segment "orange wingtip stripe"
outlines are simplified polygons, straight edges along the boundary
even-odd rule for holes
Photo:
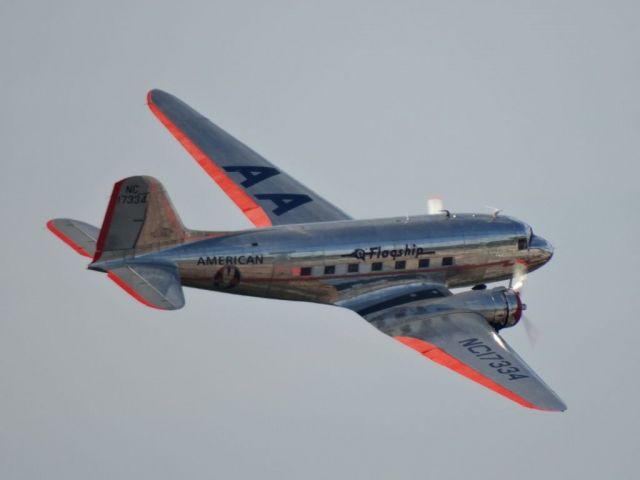
[[[249,219],[253,224],[259,227],[267,227],[273,224],[263,209],[240,187],[232,180],[198,147],[153,103],[151,90],[147,96],[149,108],[160,121],[207,173],[223,190],[242,211]]]
[[[152,304],[132,288],[123,280],[114,273],[112,271],[108,271],[108,277],[116,283],[120,287],[131,296],[138,301],[146,306],[153,308],[162,310],[163,309],[153,304]]]
[[[427,342],[410,337],[396,336],[394,338],[409,347],[417,351],[435,362],[448,368],[468,378],[525,407],[540,410],[544,410],[531,403],[518,395],[483,375],[445,352],[439,348]]]
[[[56,228],[54,224],[54,220],[49,220],[46,225],[51,232],[81,255],[92,259],[92,256],[83,248],[61,232],[61,231]]]

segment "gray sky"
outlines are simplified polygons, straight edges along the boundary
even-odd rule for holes
[[[640,117],[639,7],[637,1],[341,2],[4,2],[0,3],[0,84],[2,88],[0,206],[3,221],[0,318],[0,477],[9,479],[166,478],[365,479],[417,478],[635,478],[640,434],[637,272],[638,268]],[[47,219],[63,215],[100,225],[113,182],[128,175],[149,174],[162,180],[187,226],[223,230],[249,227],[249,222],[155,119],[145,105],[146,90],[157,87],[173,93],[356,218],[424,213],[428,196],[439,193],[452,211],[485,211],[488,204],[526,221],[557,247],[553,262],[530,276],[524,296],[542,337],[532,349],[521,325],[505,332],[505,337],[570,406],[565,414],[544,414],[522,408],[425,359],[374,330],[354,314],[340,309],[187,290],[187,307],[175,313],[158,312],[138,305],[103,275],[85,271],[86,262],[44,229]]]

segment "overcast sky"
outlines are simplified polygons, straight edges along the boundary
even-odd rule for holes
[[[193,2],[29,2],[5,0],[0,3],[0,140],[3,267],[0,272],[0,477],[4,479],[223,478],[227,479],[570,478],[635,479],[640,439],[638,276],[640,116],[640,7],[637,1]],[[178,96],[305,184],[357,218],[425,213],[427,196],[441,195],[448,210],[487,212],[487,204],[528,222],[557,248],[552,262],[530,276],[523,295],[541,336],[532,348],[520,324],[503,335],[568,404],[567,413],[551,414],[527,410],[435,364],[377,332],[355,314],[336,308],[186,290],[187,307],[172,313],[151,310],[132,300],[103,275],[85,270],[87,262],[45,230],[46,220],[63,215],[100,225],[113,182],[130,175],[147,174],[162,180],[187,226],[217,230],[248,228],[250,223],[151,114],[144,98],[149,88],[161,88]]]

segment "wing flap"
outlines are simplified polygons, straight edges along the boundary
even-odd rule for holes
[[[230,135],[174,96],[160,90],[151,90],[148,94],[148,104],[153,113],[252,222],[259,227],[287,224],[342,220],[351,219],[348,215],[276,167],[264,158]]]
[[[125,265],[108,270],[108,277],[134,298],[145,305],[154,308],[165,310],[175,310],[181,308],[185,302],[177,267],[170,265],[152,265],[137,264],[133,265]]]
[[[493,329],[480,314],[472,312],[452,312],[425,317],[416,316],[402,324],[398,324],[384,332],[430,359],[528,408],[550,411],[566,411],[566,405]]]

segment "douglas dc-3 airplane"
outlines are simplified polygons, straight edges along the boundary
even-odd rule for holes
[[[553,247],[523,222],[497,214],[452,214],[433,203],[429,214],[357,221],[247,147],[174,96],[156,89],[148,93],[148,106],[158,119],[227,194],[258,229],[229,232],[190,230],[183,225],[160,182],[149,176],[131,176],[115,183],[101,229],[73,219],[55,219],[48,222],[48,228],[77,252],[92,259],[88,269],[104,272],[129,294],[147,306],[165,310],[180,309],[185,303],[182,286],[253,296],[330,304],[350,309],[383,332],[425,356],[526,407],[550,411],[565,411],[566,405],[499,336],[498,330],[518,324],[524,307],[518,294],[527,273],[541,267],[552,258]],[[485,283],[510,279],[510,286],[487,289]],[[448,288],[468,286],[474,288],[454,295]]]

